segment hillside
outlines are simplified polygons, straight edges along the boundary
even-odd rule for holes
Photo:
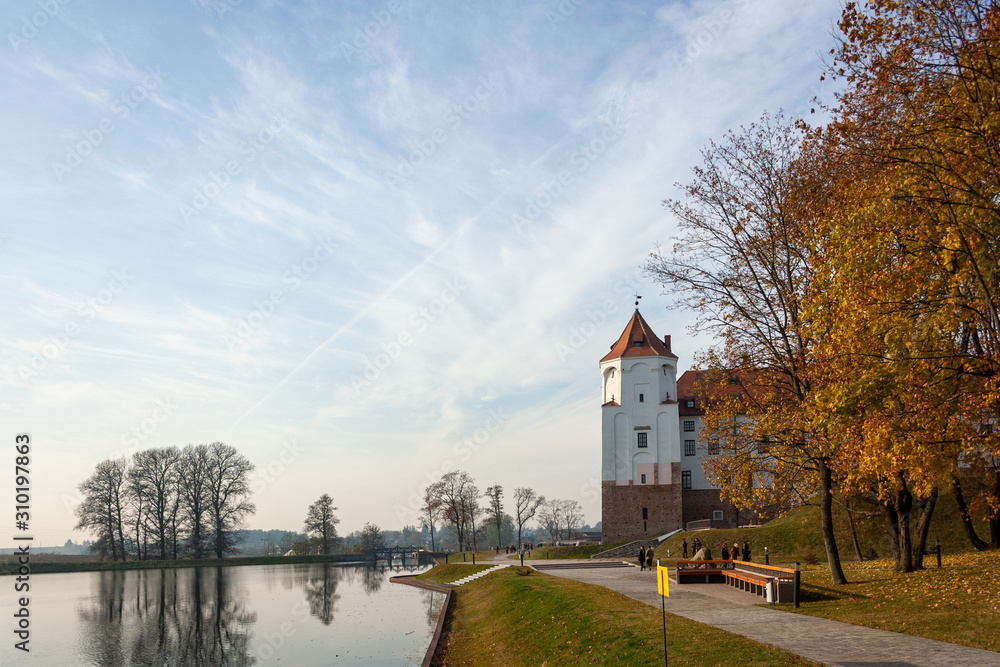
[[[769,548],[772,564],[800,562],[804,563],[825,562],[826,557],[819,525],[819,507],[806,505],[757,528],[748,528],[684,532],[673,536],[656,548],[656,557],[665,559],[669,549],[671,559],[681,555],[681,541],[686,538],[690,542],[696,536],[712,551],[712,555],[718,558],[722,544],[750,542],[753,560],[762,562],[764,558],[764,546]],[[940,496],[934,511],[928,538],[928,549],[933,550],[936,539],[940,540],[943,554],[972,551],[961,524],[957,504],[950,492]],[[879,557],[888,557],[890,553],[888,540],[880,518],[877,514],[865,517],[856,515],[855,519],[859,542],[867,560],[871,550]],[[834,504],[835,531],[842,561],[849,562],[857,560],[851,537],[846,509]],[[986,530],[980,515],[975,521],[981,538]]]

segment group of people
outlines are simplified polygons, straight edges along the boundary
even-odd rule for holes
[[[751,561],[751,552],[749,543],[745,541],[742,547],[742,559],[741,556],[741,550],[738,543],[734,543],[731,549],[727,544],[723,544],[721,551],[721,560],[733,560],[740,559],[747,562]],[[697,554],[702,548],[702,544],[699,538],[693,538],[691,545],[692,555]],[[688,558],[688,543],[685,537],[682,541],[683,558]]]
[[[640,546],[638,557],[641,571],[647,569],[652,570],[653,566],[652,564],[654,551],[652,547],[646,549]]]
[[[507,554],[512,554],[519,553],[517,546],[513,545],[509,545],[507,548]],[[533,543],[524,543],[521,550],[527,552],[532,550],[534,546]]]

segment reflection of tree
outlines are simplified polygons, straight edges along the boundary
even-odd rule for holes
[[[336,592],[338,581],[341,575],[342,569],[329,564],[313,566],[310,570],[308,578],[304,586],[305,597],[309,605],[310,614],[318,619],[325,625],[331,625],[336,609],[336,604],[340,597]]]
[[[367,566],[360,568],[362,583],[365,593],[369,596],[379,591],[386,578],[386,566]]]
[[[80,607],[79,614],[85,629],[81,634],[80,655],[91,663],[116,667],[120,665],[176,665],[242,667],[256,664],[256,658],[249,654],[249,641],[256,614],[245,610],[246,591],[230,586],[233,578],[229,568],[201,568],[97,573],[97,594]]]
[[[431,630],[435,629],[439,616],[442,610],[443,603],[445,598],[445,594],[430,590],[422,590],[424,596],[424,600],[427,607],[427,622],[428,626]]]

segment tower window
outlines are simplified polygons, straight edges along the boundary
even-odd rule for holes
[[[713,510],[713,520],[719,521],[723,520],[724,516],[723,510]]]
[[[644,394],[640,393],[637,401],[641,403],[644,402]]]
[[[637,446],[640,448],[647,448],[647,432],[641,432],[637,434]]]
[[[696,452],[695,440],[684,440],[684,456],[695,456]]]
[[[641,474],[641,484],[646,484],[646,474]]]
[[[685,420],[683,423],[683,430],[686,432],[695,432],[695,422],[692,420]]]
[[[686,407],[689,408],[693,408],[695,407],[695,403],[694,399],[687,399],[686,402]]]
[[[691,471],[682,471],[681,476],[681,489],[692,489],[692,482]]]
[[[642,517],[644,521],[648,519],[648,508],[642,508]]]
[[[642,340],[632,341],[632,347],[642,347]]]

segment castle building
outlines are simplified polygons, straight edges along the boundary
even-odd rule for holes
[[[721,502],[718,490],[707,482],[702,471],[703,457],[716,455],[698,444],[702,413],[693,392],[699,373],[688,370],[678,379],[678,357],[670,351],[670,336],[659,339],[637,309],[625,329],[600,363],[602,388],[602,542],[613,542],[656,537],[681,528],[694,521],[707,521],[713,527],[735,527],[738,520],[734,507]]]

